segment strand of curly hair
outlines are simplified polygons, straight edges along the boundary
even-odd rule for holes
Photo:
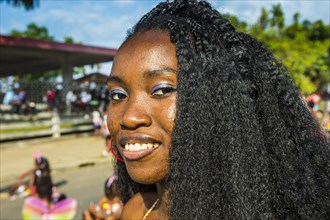
[[[330,219],[330,152],[329,141],[311,115],[293,82],[287,72],[266,47],[246,34],[237,32],[230,22],[226,19],[207,2],[194,0],[180,0],[161,3],[143,17],[129,33],[128,38],[137,33],[155,29],[167,31],[176,47],[179,66],[177,96],[176,120],[170,153],[169,172],[166,181],[170,194],[169,215],[171,219]],[[155,185],[147,186],[136,183],[128,175],[124,164],[117,162],[117,168],[119,189],[124,203],[137,192],[155,190]]]

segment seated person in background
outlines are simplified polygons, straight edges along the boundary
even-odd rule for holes
[[[101,125],[103,121],[101,115],[101,114],[97,109],[97,107],[93,107],[92,118],[93,125],[94,131],[94,135],[97,136],[101,136],[102,134],[101,129]]]
[[[14,183],[9,191],[10,196],[15,196],[15,194],[23,195],[23,196],[31,194],[31,195],[35,195],[36,193],[36,182],[39,177],[42,176],[50,175],[51,171],[49,163],[47,158],[41,155],[39,151],[35,151],[33,155],[34,159],[34,167],[24,172],[19,176],[17,181]],[[28,182],[26,184],[24,181],[25,178],[29,178]]]
[[[91,203],[88,208],[83,214],[83,218],[86,220],[101,220],[120,219],[121,211],[122,213],[123,204],[118,195],[117,189],[116,185],[117,175],[112,175],[106,180],[104,189],[105,193],[100,199],[97,204]]]
[[[41,220],[47,219],[52,220],[59,219],[64,220],[68,220],[72,219],[75,215],[77,207],[77,201],[74,199],[68,198],[63,194],[55,193],[51,177],[48,175],[39,177],[37,180],[36,185],[36,190],[37,194],[35,196],[31,196],[25,199],[22,211],[22,215],[25,220]]]
[[[20,90],[19,92],[18,88],[14,88],[14,95],[10,101],[11,106],[12,106],[11,112],[17,114],[19,114],[21,107],[22,102],[21,99],[20,94],[19,96]]]

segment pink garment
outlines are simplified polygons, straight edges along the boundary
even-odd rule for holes
[[[107,116],[105,113],[102,126],[102,132],[104,136],[106,136],[110,135],[110,133],[108,129],[107,122]]]
[[[22,212],[23,218],[26,220],[61,220],[71,220],[75,216],[77,207],[77,202],[75,199],[69,198],[63,200],[55,204],[54,204],[52,208],[49,208],[46,202],[37,197],[32,196],[25,199]]]
[[[317,104],[320,100],[320,96],[316,94],[313,94],[311,95],[306,98],[306,102],[314,102],[312,103]]]

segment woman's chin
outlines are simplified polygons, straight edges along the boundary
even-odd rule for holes
[[[164,181],[166,176],[167,171],[159,171],[151,169],[152,170],[146,169],[132,169],[128,168],[128,173],[133,180],[138,183],[147,185],[159,183]]]

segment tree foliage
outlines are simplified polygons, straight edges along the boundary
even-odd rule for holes
[[[273,52],[278,60],[283,64],[303,93],[309,94],[314,92],[323,85],[330,82],[330,63],[329,59],[330,47],[330,25],[323,23],[323,21],[319,20],[312,22],[308,20],[300,21],[301,14],[297,12],[293,16],[293,22],[287,26],[285,23],[285,16],[280,4],[277,4],[272,7],[270,11],[264,8],[261,9],[261,14],[256,24],[246,25],[246,22],[239,21],[236,16],[227,16],[230,21],[234,21],[233,24],[239,31],[246,31],[269,47]]]
[[[22,31],[19,31],[15,29],[11,31],[9,35],[11,36],[18,37],[35,39],[40,40],[54,41],[54,36],[50,35],[47,28],[43,26],[38,26],[38,25],[34,23],[31,23],[27,25],[26,30]]]
[[[39,0],[5,0],[7,3],[11,4],[16,7],[18,7],[23,6],[26,10],[30,10],[33,9],[39,5]],[[2,2],[3,0],[0,0]]]
[[[10,32],[9,35],[14,37],[18,37],[34,39],[40,40],[55,41],[55,37],[49,33],[47,28],[44,26],[38,26],[38,25],[34,23],[29,23],[31,24],[28,24],[25,30],[21,31],[15,30],[15,29]],[[24,74],[24,79],[27,80],[31,80],[48,81],[53,80],[62,73],[61,72],[60,70],[53,70],[51,71],[44,72],[38,73],[28,73]],[[64,36],[63,42],[65,43],[76,44],[81,44],[81,42],[76,42],[72,37],[68,36]],[[83,67],[76,67],[78,68],[74,68],[74,74],[83,73],[85,73],[85,68]]]

